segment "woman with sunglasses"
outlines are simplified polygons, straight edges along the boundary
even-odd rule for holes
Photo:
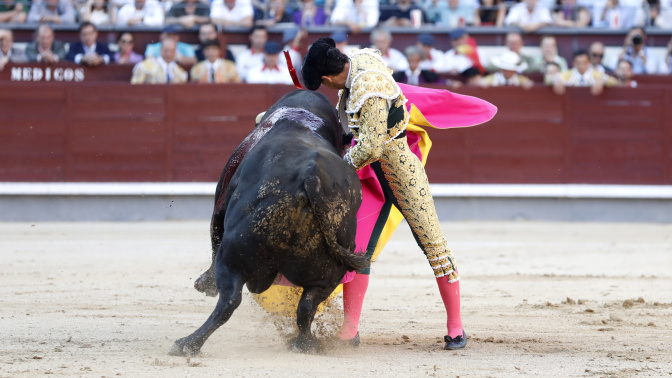
[[[123,32],[120,36],[118,40],[119,51],[114,56],[116,62],[120,64],[135,64],[140,62],[143,60],[143,56],[134,52],[133,50],[134,46],[134,37],[132,33],[128,32]]]

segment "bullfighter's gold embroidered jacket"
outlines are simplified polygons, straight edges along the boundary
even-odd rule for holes
[[[354,49],[349,55],[350,61],[350,70],[345,89],[340,91],[338,109],[342,124],[347,120],[347,125],[353,133],[354,139],[358,142],[345,154],[344,159],[357,170],[379,159],[384,151],[385,145],[395,138],[404,134],[409,118],[409,114],[405,107],[406,99],[392,76],[392,71],[386,66],[379,51],[374,49]]]

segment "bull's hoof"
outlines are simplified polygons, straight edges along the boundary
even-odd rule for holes
[[[168,354],[172,356],[177,356],[190,357],[198,355],[200,353],[200,349],[193,345],[188,343],[185,338],[176,341],[169,350]]]
[[[207,296],[216,297],[218,294],[214,278],[209,271],[205,271],[194,283],[194,288],[198,291],[206,294]]]
[[[309,340],[301,340],[297,338],[292,345],[291,349],[293,352],[302,353],[317,354],[322,353],[322,348],[321,344],[318,340],[314,338]]]

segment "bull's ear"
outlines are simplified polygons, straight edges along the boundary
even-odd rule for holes
[[[351,144],[353,137],[353,133],[349,133],[347,134],[343,134],[342,139],[343,146],[348,146]]]

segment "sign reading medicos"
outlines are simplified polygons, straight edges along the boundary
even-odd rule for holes
[[[83,68],[66,68],[58,67],[54,68],[50,67],[11,67],[11,81],[37,82],[41,81],[72,82],[82,82],[85,78],[85,72]]]

